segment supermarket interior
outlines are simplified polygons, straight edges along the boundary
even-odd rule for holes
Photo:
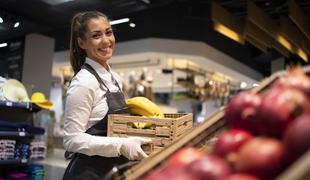
[[[310,2],[305,0],[162,0],[7,0],[0,2],[0,180],[123,179],[163,180],[167,179],[186,180],[267,180],[271,179],[288,180],[310,180],[310,67],[308,62],[310,53]]]

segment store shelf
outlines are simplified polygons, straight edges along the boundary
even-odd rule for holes
[[[24,137],[35,136],[32,134],[27,133],[29,132],[21,132],[7,131],[0,131],[0,137],[15,137],[15,136],[20,137]]]
[[[27,159],[14,159],[10,160],[0,160],[0,165],[4,165],[17,164],[26,164],[30,161]]]
[[[33,113],[36,113],[40,111],[41,109],[40,107],[33,103],[27,102],[20,102],[6,101],[0,100],[0,120],[8,120],[12,122],[23,122],[27,123],[31,125],[33,124]]]
[[[0,100],[0,106],[7,107],[17,107],[29,109],[30,107],[30,103],[26,102],[20,102],[6,101]]]
[[[35,104],[30,102],[20,102],[10,101],[6,101],[0,100],[0,107],[9,108],[21,108],[26,109],[30,111],[37,112],[40,110],[41,110],[41,108]]]

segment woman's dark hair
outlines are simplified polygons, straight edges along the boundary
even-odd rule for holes
[[[85,41],[85,34],[87,31],[87,25],[89,21],[90,20],[94,18],[105,17],[108,21],[108,17],[104,14],[100,12],[96,11],[87,11],[85,12],[81,12],[74,15],[71,21],[71,25],[70,46],[70,63],[75,74],[80,70],[85,61],[86,55],[85,51],[79,47],[78,41],[78,37]]]

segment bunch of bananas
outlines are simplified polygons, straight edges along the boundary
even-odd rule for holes
[[[128,107],[131,114],[139,115],[147,117],[151,117],[164,118],[164,114],[156,104],[145,97],[137,96],[139,97],[135,97],[128,99],[126,99],[126,103]],[[141,122],[134,122],[133,125],[136,128],[142,129],[145,128],[149,128],[153,125],[151,123]]]

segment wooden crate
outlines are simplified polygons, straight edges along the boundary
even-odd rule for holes
[[[165,118],[151,118],[147,117],[126,115],[118,114],[113,114],[109,115],[108,120],[108,136],[113,137],[122,137],[135,136],[151,138],[152,139],[152,143],[151,147],[143,147],[147,154],[151,154],[157,152],[170,144],[177,139],[191,131],[193,127],[193,118],[191,113],[185,114],[187,113],[179,113],[175,114],[164,114]],[[144,122],[153,124],[150,129],[138,129],[133,127],[132,124],[135,122]]]
[[[127,180],[133,180],[140,179],[150,171],[155,168],[161,167],[168,158],[174,153],[178,150],[185,147],[195,147],[202,148],[208,144],[212,138],[220,132],[227,127],[226,121],[224,119],[224,106],[214,113],[203,123],[195,127],[191,132],[174,142],[164,149],[155,155],[142,160],[142,162],[126,171],[124,174]],[[310,150],[291,165],[275,179],[278,180],[310,180]],[[259,86],[251,90],[256,93],[260,93],[267,89],[272,83],[280,77],[286,74],[286,71],[279,71],[268,78],[264,79]],[[310,75],[310,66],[304,68],[305,72]]]

